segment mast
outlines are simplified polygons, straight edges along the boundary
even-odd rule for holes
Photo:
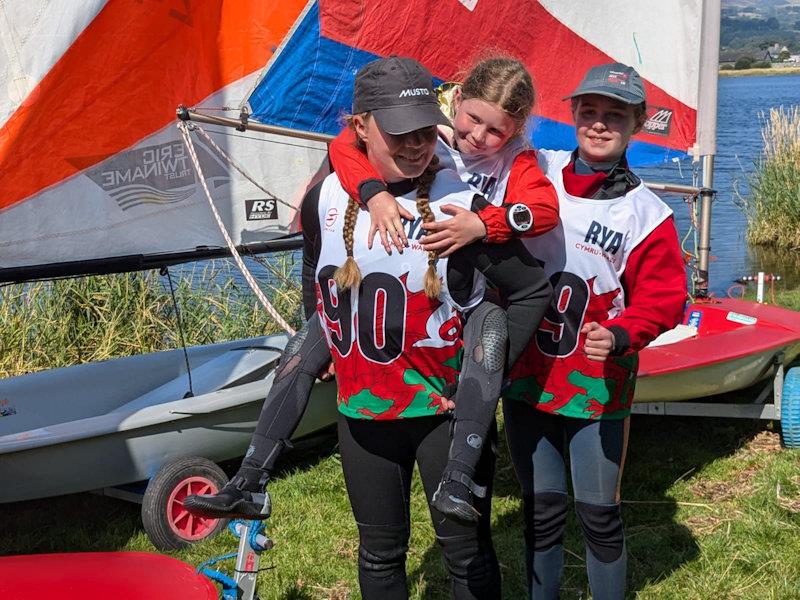
[[[711,218],[712,204],[715,194],[713,183],[714,158],[716,151],[717,94],[720,30],[720,0],[704,0],[703,7],[701,38],[699,94],[697,116],[697,140],[693,154],[701,159],[702,165],[698,267],[695,284],[696,296],[707,297],[709,260],[711,243]]]

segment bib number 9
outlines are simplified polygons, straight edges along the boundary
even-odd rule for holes
[[[536,342],[539,349],[543,354],[555,357],[564,357],[573,353],[577,347],[580,332],[590,297],[588,285],[583,279],[572,273],[566,272],[559,272],[553,274],[549,279],[554,290],[553,299],[550,305],[546,311],[536,335]]]

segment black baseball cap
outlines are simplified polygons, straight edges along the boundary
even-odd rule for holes
[[[407,57],[392,56],[367,63],[356,75],[352,109],[353,114],[371,112],[381,128],[389,134],[397,135],[438,124],[451,125],[440,109],[430,72],[416,60]]]
[[[644,86],[641,77],[634,68],[621,63],[610,63],[593,67],[588,71],[574,92],[562,99],[569,99],[584,95],[595,94],[613,98],[629,104],[640,104],[646,101]]]

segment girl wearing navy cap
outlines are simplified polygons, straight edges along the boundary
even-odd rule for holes
[[[505,426],[514,465],[523,490],[526,550],[531,599],[558,599],[563,563],[563,535],[567,506],[567,475],[564,456],[569,453],[575,508],[586,541],[586,564],[593,599],[621,600],[625,595],[626,553],[620,510],[620,483],[627,446],[630,409],[637,371],[637,353],[658,335],[680,322],[686,297],[685,271],[671,210],[628,168],[625,153],[631,137],[641,129],[646,118],[644,84],[635,69],[616,62],[592,68],[570,97],[578,146],[573,152],[539,150],[539,163],[559,194],[561,223],[553,230],[524,243],[542,262],[554,289],[553,301],[539,329],[512,372],[512,385],[504,397]]]

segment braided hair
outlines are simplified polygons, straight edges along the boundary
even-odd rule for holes
[[[345,289],[356,288],[360,284],[361,278],[361,273],[359,268],[353,257],[353,244],[354,246],[353,234],[359,210],[359,204],[350,196],[345,213],[344,220],[343,235],[346,252],[347,257],[345,263],[336,270],[333,277],[338,288]]]
[[[358,287],[362,278],[360,270],[353,256],[353,234],[360,208],[356,201],[350,196],[344,217],[343,238],[347,256],[345,263],[336,270],[333,277],[338,289],[350,289]],[[436,220],[429,205],[429,194],[437,172],[440,168],[438,159],[435,155],[421,175],[416,178],[416,207],[424,222],[428,223]],[[438,256],[438,251],[428,251],[428,266],[424,278],[424,289],[427,296],[432,299],[437,298],[441,291],[441,283],[435,267]]]
[[[434,155],[433,159],[424,172],[417,178],[416,207],[424,222],[429,223],[434,222],[435,218],[429,204],[429,197],[431,188],[436,176],[436,172],[440,169],[438,157]],[[441,291],[441,282],[435,268],[436,262],[438,258],[438,251],[428,251],[428,266],[424,278],[424,288],[427,296],[431,299],[437,298]]]

